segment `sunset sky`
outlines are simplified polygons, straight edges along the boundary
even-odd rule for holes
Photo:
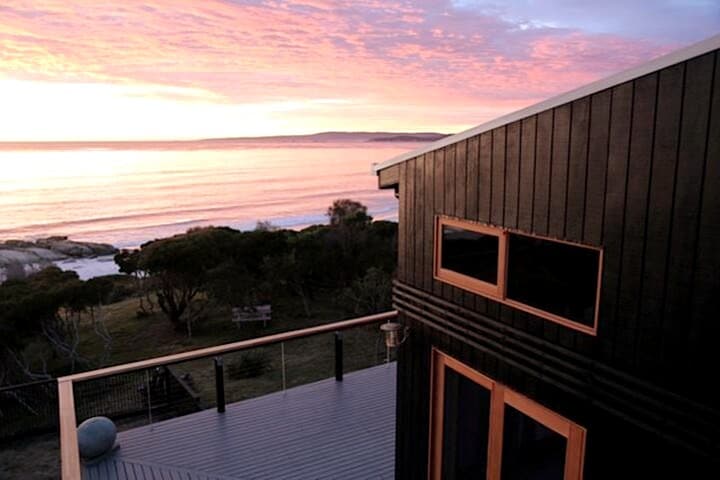
[[[720,32],[720,0],[593,0],[431,1],[359,0],[344,2],[325,0],[257,1],[141,1],[13,0],[0,7],[0,140],[99,140],[174,139],[309,133],[331,130],[367,130],[456,132],[700,40]]]

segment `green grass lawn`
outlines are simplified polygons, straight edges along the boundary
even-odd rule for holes
[[[247,339],[341,320],[348,317],[339,306],[333,304],[333,296],[325,295],[316,299],[313,305],[313,315],[308,318],[303,313],[301,302],[293,297],[276,297],[273,304],[272,319],[265,328],[261,323],[245,323],[239,328],[231,322],[230,307],[207,307],[203,313],[204,319],[194,326],[192,338],[188,338],[186,334],[176,331],[158,308],[153,315],[138,318],[136,314],[137,308],[137,299],[129,299],[103,307],[101,315],[113,339],[112,353],[108,365],[115,365],[215,345]],[[102,348],[102,342],[88,327],[82,331],[81,354],[89,358],[97,357]]]
[[[185,351],[273,334],[341,320],[347,317],[339,306],[333,304],[333,298],[329,295],[317,298],[313,305],[313,315],[309,318],[304,315],[300,301],[292,297],[279,298],[274,302],[272,319],[265,328],[260,322],[247,323],[239,327],[231,322],[230,309],[218,307],[206,310],[207,318],[193,328],[193,338],[188,338],[186,334],[175,331],[169,321],[159,312],[139,319],[135,314],[138,301],[131,299],[105,307],[103,313],[106,325],[113,339],[113,346],[109,364],[114,365]],[[333,376],[334,347],[332,334],[290,341],[284,344],[286,383],[289,387]],[[267,362],[261,375],[250,378],[235,378],[226,371],[226,389],[228,401],[244,399],[277,390],[282,386],[282,360],[280,344],[258,349]],[[346,366],[348,370],[368,365],[376,360],[379,334],[377,325],[345,333]],[[212,358],[180,363],[172,367],[177,375],[189,374],[192,387],[200,396],[204,406],[214,405],[215,381]],[[89,330],[83,336],[81,353],[88,358],[96,357],[103,343]],[[226,370],[247,353],[239,352],[224,356]]]
[[[114,342],[109,364],[114,365],[180,352],[338,321],[347,317],[342,308],[335,304],[331,295],[317,297],[313,305],[313,315],[309,318],[304,315],[301,302],[293,297],[275,298],[272,319],[265,328],[260,322],[243,324],[239,327],[232,323],[229,307],[208,308],[205,313],[207,318],[194,327],[192,339],[175,330],[161,312],[142,318],[136,317],[137,300],[131,299],[104,307],[102,314]],[[286,383],[289,387],[329,377],[334,374],[334,347],[332,334],[290,341],[284,344]],[[226,371],[225,380],[228,401],[240,400],[277,390],[282,386],[282,360],[280,344],[257,349],[268,362],[261,375],[250,378],[235,378]],[[346,369],[350,370],[375,363],[378,357],[378,344],[379,334],[377,325],[345,332]],[[172,367],[177,375],[189,374],[192,387],[200,396],[204,406],[214,405],[215,381],[212,358],[180,363]],[[83,335],[81,354],[89,358],[96,357],[103,345],[98,337],[88,330]],[[240,352],[224,356],[226,370],[246,353]]]

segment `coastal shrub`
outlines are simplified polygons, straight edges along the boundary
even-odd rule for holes
[[[350,287],[345,288],[339,298],[342,306],[348,313],[358,315],[367,315],[390,310],[392,302],[391,298],[392,294],[392,279],[390,275],[379,268],[371,267],[362,278],[355,280]]]
[[[232,379],[241,379],[254,378],[259,376],[269,369],[270,363],[269,355],[263,351],[251,351],[240,355],[238,359],[227,364],[228,377]]]
[[[136,294],[136,289],[131,279],[124,275],[115,275],[107,277],[112,283],[112,286],[105,300],[105,303],[110,304],[117,303],[132,297]]]
[[[62,364],[59,370],[72,373],[76,367],[102,363],[112,344],[112,339],[104,325],[98,307],[107,301],[113,286],[110,280],[101,277],[82,281],[74,271],[64,271],[53,265],[23,280],[11,280],[0,284],[0,336],[3,340],[0,344],[0,384],[20,383],[25,381],[48,376],[46,352]],[[90,327],[102,342],[104,350],[97,359],[85,357],[80,350],[81,341],[80,326]],[[38,358],[28,359],[24,354],[27,347],[32,344],[41,344],[43,353]]]

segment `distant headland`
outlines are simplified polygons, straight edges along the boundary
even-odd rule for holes
[[[212,138],[191,140],[130,141],[50,141],[28,142],[0,142],[0,150],[65,150],[88,149],[121,150],[169,150],[177,149],[181,150],[227,148],[233,145],[271,144],[346,143],[395,142],[393,143],[432,142],[450,135],[441,133],[430,132],[323,132],[314,134],[249,137]]]

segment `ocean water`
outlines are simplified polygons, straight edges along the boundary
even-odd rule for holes
[[[392,191],[378,191],[376,177],[371,174],[371,165],[417,147],[419,143],[356,143],[258,144],[231,145],[226,148],[166,148],[161,144],[139,148],[118,147],[31,150],[0,150],[0,239],[31,239],[54,235],[66,235],[72,239],[109,243],[121,248],[138,246],[146,241],[183,232],[192,227],[212,225],[246,229],[253,229],[258,220],[269,221],[280,227],[295,228],[326,221],[325,212],[335,198],[348,198],[362,202],[376,219],[396,219],[397,203]]]

